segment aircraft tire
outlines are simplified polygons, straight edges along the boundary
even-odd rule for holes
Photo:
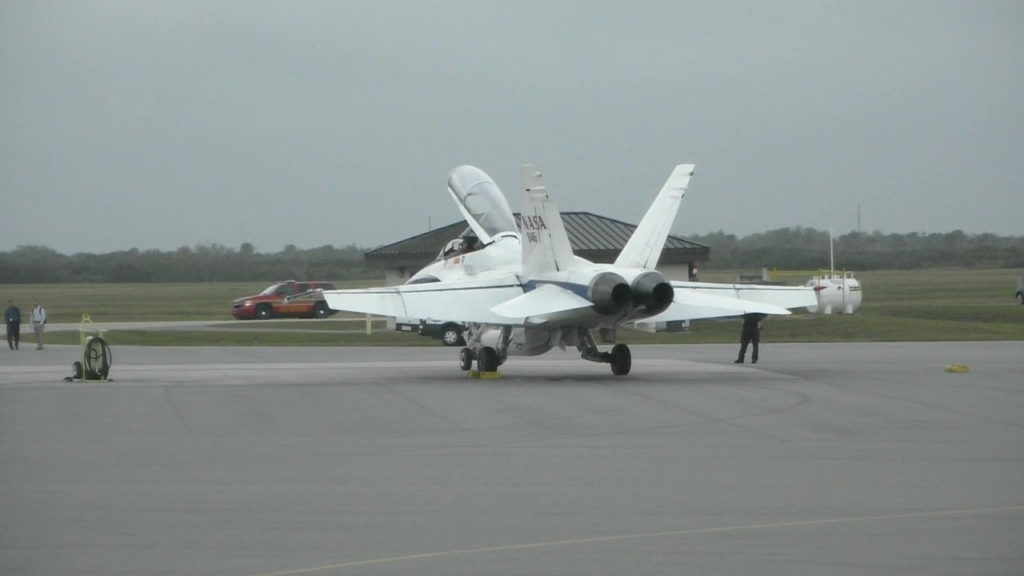
[[[467,347],[463,347],[460,353],[460,366],[463,371],[468,371],[472,369],[472,364],[474,359],[474,355],[472,350]]]
[[[615,345],[611,351],[611,368],[614,375],[627,375],[631,369],[631,353],[628,346],[620,343]]]
[[[498,365],[498,358],[497,353],[493,347],[483,347],[479,350],[478,365],[478,369],[482,372],[493,372],[497,371]]]

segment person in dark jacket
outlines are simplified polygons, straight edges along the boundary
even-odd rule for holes
[[[741,345],[738,357],[735,363],[743,363],[748,345],[752,344],[751,362],[757,364],[759,356],[759,346],[761,326],[762,321],[766,316],[763,314],[752,313],[743,315],[743,324],[741,334]]]
[[[7,309],[5,311],[5,319],[7,338],[8,344],[11,350],[17,350],[19,346],[20,336],[21,312],[14,304],[13,300],[9,300]]]

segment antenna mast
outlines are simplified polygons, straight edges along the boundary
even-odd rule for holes
[[[830,231],[830,277],[834,278],[834,257],[833,240],[833,236],[831,228]]]

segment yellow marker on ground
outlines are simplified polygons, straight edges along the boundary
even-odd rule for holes
[[[944,371],[951,373],[968,373],[969,369],[968,365],[962,364],[953,364],[946,367]]]
[[[468,373],[468,377],[474,379],[501,379],[501,375],[498,371],[490,372],[483,372],[474,370]]]

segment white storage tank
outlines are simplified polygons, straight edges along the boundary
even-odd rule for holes
[[[846,272],[839,274],[835,273],[821,274],[810,279],[805,285],[814,287],[817,297],[817,305],[806,308],[811,313],[836,314],[852,314],[859,308],[862,302],[862,292],[861,285],[853,276],[853,272]]]

